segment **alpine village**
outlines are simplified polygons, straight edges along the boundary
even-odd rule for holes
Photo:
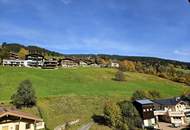
[[[189,89],[190,79],[190,63],[147,57],[135,57],[111,55],[66,55],[51,51],[35,46],[26,46],[19,44],[1,43],[0,54],[1,58],[0,81],[0,93],[1,97],[0,114],[0,130],[65,130],[87,130],[82,127],[91,127],[92,130],[109,130],[113,129],[120,130],[139,130],[143,129],[168,130],[189,129],[188,126],[190,123],[190,93]],[[104,88],[99,90],[91,88],[87,91],[92,91],[89,96],[85,97],[85,91],[88,87],[95,87],[100,84],[90,78],[100,78],[99,82],[107,87],[111,87],[115,88],[114,90]],[[59,82],[56,84],[62,87],[51,87],[51,82]],[[108,86],[108,78],[111,78],[109,82],[113,82],[117,86]],[[76,92],[70,88],[76,86],[82,89],[73,88],[80,94],[71,95]],[[148,89],[139,86],[144,82]],[[102,95],[100,91],[104,91],[108,95]],[[85,76],[91,76],[85,80]],[[17,81],[20,81],[17,89]],[[61,81],[55,79],[60,77]],[[93,82],[94,86],[88,82]],[[121,87],[126,85],[126,89]],[[141,82],[132,85],[135,82]],[[16,77],[16,81],[12,79]],[[7,70],[10,74],[7,75]],[[49,76],[47,81],[46,76]],[[78,75],[76,77],[71,75]],[[83,81],[88,80],[87,83]],[[109,96],[111,94],[116,96]],[[25,79],[22,81],[19,79]],[[60,85],[67,84],[65,86]],[[48,92],[50,96],[47,96]],[[26,76],[25,74],[31,75]],[[75,115],[75,113],[80,113]]]

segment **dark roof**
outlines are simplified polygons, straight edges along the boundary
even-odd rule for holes
[[[175,105],[179,103],[181,101],[183,101],[181,99],[177,98],[171,98],[167,99],[162,99],[152,101],[154,102],[161,105]]]
[[[144,105],[149,104],[153,104],[153,102],[152,101],[147,99],[142,99],[144,100],[136,100],[137,103]]]

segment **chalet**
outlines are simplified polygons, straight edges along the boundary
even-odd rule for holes
[[[0,130],[37,130],[44,129],[44,124],[43,119],[37,117],[32,115],[26,114],[28,113],[21,112],[15,109],[10,109],[2,107],[0,107]]]
[[[19,59],[19,57],[16,53],[10,52],[9,51],[9,55],[8,59],[10,60],[14,60]]]
[[[88,65],[85,61],[79,60],[79,66],[83,67],[87,67]]]
[[[137,100],[133,103],[134,105],[137,109],[138,110],[143,121],[143,127],[150,127],[159,128],[159,125],[157,125],[160,121],[163,122],[171,123],[173,126],[178,127],[176,126],[181,127],[179,126],[190,124],[190,107],[188,102],[184,101],[179,98],[172,98],[168,99],[164,99],[154,100],[152,101],[147,99],[141,100]]]
[[[54,69],[58,67],[58,61],[53,59],[49,60],[44,61],[42,68],[45,69]]]
[[[67,58],[60,60],[59,63],[61,67],[65,67],[66,68],[71,67],[75,67],[79,66],[78,62],[74,59],[68,58]]]
[[[25,65],[25,61],[23,60],[19,60],[19,57],[16,53],[10,52],[8,58],[7,59],[3,59],[2,64],[4,66],[16,66],[21,67]]]
[[[142,126],[143,128],[150,127],[154,127],[156,123],[154,113],[154,102],[151,101],[147,99],[143,99],[145,100],[137,100],[133,102],[134,106],[136,107],[141,117],[143,122],[142,121]]]
[[[25,66],[26,63],[25,60],[14,59],[16,60],[3,59],[3,64],[2,62],[3,66],[16,66],[21,67]]]
[[[182,125],[189,124],[190,122],[190,108],[188,103],[184,101],[179,98],[170,98],[172,99],[168,99],[154,100],[155,105],[154,103],[155,109],[154,114],[156,118],[156,121],[162,121],[166,122],[171,123],[176,126],[180,126]]]
[[[25,59],[27,63],[26,62],[26,67],[42,67],[43,66],[44,56],[43,56],[39,54],[28,54],[30,55],[26,55]]]
[[[119,68],[120,65],[119,65],[118,61],[113,61],[115,60],[111,61],[108,65],[108,67],[115,68]]]

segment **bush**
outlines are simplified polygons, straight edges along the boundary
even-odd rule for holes
[[[138,112],[134,106],[131,102],[123,101],[125,102],[121,102],[120,105],[122,116],[124,121],[122,122],[126,122],[128,127],[130,128],[128,129],[132,129],[141,128],[141,120],[140,116]]]
[[[152,90],[148,91],[148,92],[150,100],[151,99],[156,99],[161,98],[160,92],[155,90]]]
[[[148,98],[148,95],[146,91],[142,90],[136,90],[133,94],[131,98],[132,101],[143,99]]]
[[[115,80],[118,81],[125,81],[125,77],[124,72],[120,71],[118,71],[115,76]]]
[[[31,107],[35,105],[36,105],[36,98],[34,89],[32,88],[32,84],[29,80],[25,80],[21,82],[18,88],[18,89],[15,94],[13,94],[11,98],[12,102],[12,104],[14,104],[17,108],[26,107]]]
[[[132,101],[144,99],[157,99],[161,98],[160,92],[155,90],[143,91],[145,90],[136,90],[133,94],[131,99]]]
[[[122,124],[121,119],[122,119],[121,116],[121,111],[118,105],[117,104],[110,101],[108,101],[105,103],[104,112],[105,117],[107,124],[107,125],[111,126],[115,128],[119,128],[121,125]]]

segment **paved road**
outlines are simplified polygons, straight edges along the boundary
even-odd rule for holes
[[[89,123],[84,125],[80,128],[77,130],[89,130],[94,123],[92,122]]]

